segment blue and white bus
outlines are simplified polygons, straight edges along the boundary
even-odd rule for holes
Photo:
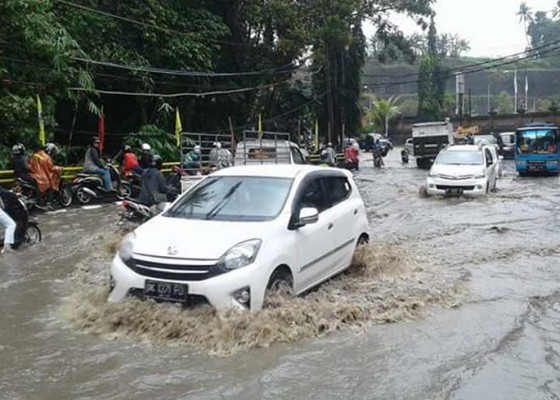
[[[538,123],[540,124],[531,124],[518,128],[516,132],[516,152],[515,159],[517,172],[522,176],[530,174],[551,174],[558,175],[560,172],[560,134],[557,126],[550,124]]]

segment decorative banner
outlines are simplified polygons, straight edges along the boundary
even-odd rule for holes
[[[103,107],[101,107],[101,110],[98,121],[98,135],[100,143],[100,152],[102,152],[104,148],[105,128],[105,117]]]
[[[179,109],[180,108],[176,107],[176,119],[175,128],[176,144],[179,148],[181,145],[181,139],[182,127]]]
[[[42,106],[41,101],[39,95],[37,95],[37,111],[39,127],[39,137],[40,143],[44,146],[46,142],[45,133],[44,123],[42,113]]]

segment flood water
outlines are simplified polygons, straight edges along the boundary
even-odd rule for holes
[[[560,238],[557,178],[516,178],[512,163],[506,163],[504,176],[498,183],[498,192],[480,200],[423,198],[417,193],[428,172],[400,164],[397,150],[388,156],[386,169],[375,171],[367,164],[355,175],[367,207],[377,252],[401,252],[400,257],[414,263],[416,280],[404,277],[360,289],[348,284],[353,278],[344,278],[284,307],[305,307],[330,291],[348,291],[348,303],[366,304],[359,309],[365,314],[375,303],[356,298],[374,293],[387,297],[389,291],[399,293],[386,307],[404,308],[410,318],[396,318],[388,324],[366,315],[362,329],[337,329],[319,337],[302,334],[302,338],[219,354],[177,340],[153,341],[154,335],[135,337],[114,332],[99,332],[74,314],[84,302],[90,322],[126,324],[122,316],[111,315],[114,309],[95,303],[86,288],[105,287],[103,272],[109,261],[107,244],[115,234],[116,206],[40,216],[45,243],[0,261],[0,399],[470,399],[560,399]],[[150,320],[150,305],[132,302],[119,306],[119,312]],[[194,328],[199,335],[220,339],[202,317]],[[418,314],[396,303],[411,304],[407,292],[418,298]],[[453,284],[464,289],[454,303]],[[163,329],[173,322],[165,321],[156,329]]]

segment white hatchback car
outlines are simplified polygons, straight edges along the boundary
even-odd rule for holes
[[[495,153],[490,147],[481,145],[451,145],[442,150],[437,157],[430,171],[426,186],[428,195],[445,195],[452,194],[456,195],[461,194],[474,196],[486,194],[491,190],[495,190],[500,166],[500,160]]]
[[[262,307],[267,289],[287,284],[294,294],[300,294],[350,267],[356,247],[369,239],[369,231],[364,204],[350,172],[344,170],[300,165],[235,166],[218,171],[206,177],[178,199],[164,212],[141,226],[125,238],[110,267],[111,285],[110,301],[116,301],[132,296],[193,304],[208,303],[218,309],[237,308],[255,311]]]

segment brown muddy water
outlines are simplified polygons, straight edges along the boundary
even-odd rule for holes
[[[397,150],[388,157],[386,170],[374,171],[368,164],[356,176],[369,212],[374,242],[350,271],[303,297],[293,300],[273,299],[271,307],[256,315],[233,313],[218,315],[210,309],[186,311],[173,306],[134,301],[111,304],[105,303],[108,244],[115,241],[115,206],[42,216],[40,222],[45,234],[44,244],[0,260],[0,399],[435,399],[560,399],[560,245],[558,179],[517,179],[510,163],[496,193],[479,200],[422,198],[417,192],[427,173],[399,163]]]

